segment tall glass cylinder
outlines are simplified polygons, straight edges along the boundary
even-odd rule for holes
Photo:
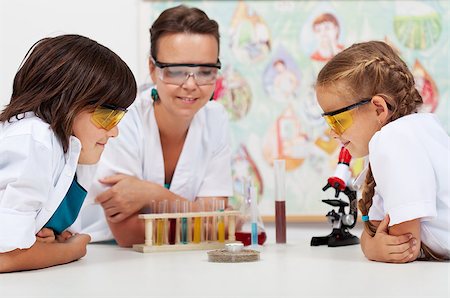
[[[276,243],[286,243],[286,223],[285,190],[286,186],[285,181],[285,160],[274,160],[275,190],[275,213],[276,235]]]

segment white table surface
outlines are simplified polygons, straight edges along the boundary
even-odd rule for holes
[[[4,274],[0,274],[0,298],[13,297],[446,297],[450,297],[450,263],[416,262],[405,264],[388,264],[367,261],[357,245],[335,248],[310,246],[310,237],[327,235],[332,229],[328,226],[322,225],[300,224],[288,225],[288,245],[276,245],[273,226],[266,226],[268,237],[267,244],[261,248],[261,260],[253,263],[211,263],[207,261],[206,251],[140,253],[109,243],[89,244],[87,257],[72,263],[40,270]],[[362,228],[358,227],[351,232],[359,236]]]

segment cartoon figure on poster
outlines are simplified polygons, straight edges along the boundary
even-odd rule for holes
[[[302,79],[302,96],[300,97],[298,102],[299,106],[298,112],[304,123],[307,123],[310,127],[323,129],[328,128],[326,124],[321,115],[322,111],[316,103],[316,97],[314,88],[315,78],[313,79],[310,75],[307,77]]]
[[[261,200],[264,190],[264,186],[262,178],[260,173],[255,163],[244,144],[240,144],[235,153],[233,154],[231,162],[232,166],[232,178],[233,182],[234,196],[230,200],[231,205],[236,208],[240,208],[244,201],[246,194],[246,184],[250,180],[252,184],[258,189],[258,195]]]
[[[252,101],[252,94],[251,89],[246,79],[237,71],[231,67],[226,67],[224,70],[222,75],[217,79],[214,94],[214,99],[221,103],[225,108],[230,116],[230,120],[234,121],[239,120],[245,117],[250,109]]]
[[[264,20],[251,8],[243,2],[239,1],[230,25],[230,46],[233,52],[241,62],[256,62],[261,60],[267,56],[271,49],[271,43],[269,30]]]
[[[335,14],[327,11],[317,14],[310,22],[306,22],[302,30],[301,42],[306,51],[310,55],[311,60],[319,62],[326,62],[345,48],[341,41],[342,36],[341,32],[342,32],[341,26],[339,21]]]
[[[406,5],[401,1],[396,3],[395,15],[393,25],[395,34],[400,42],[407,48],[421,50],[428,49],[437,43],[440,38],[443,26],[440,14],[432,7],[432,3],[426,3],[426,1],[413,1]]]
[[[344,46],[341,44],[339,44],[339,39],[340,27],[339,23],[337,19],[333,14],[329,13],[323,13],[316,18],[313,22],[312,28],[318,42],[318,46],[316,50],[311,54],[311,59],[318,61],[325,62],[332,58],[336,54],[343,50]]]
[[[263,76],[263,83],[265,90],[271,97],[277,101],[282,101],[296,98],[297,96],[300,84],[300,71],[292,56],[288,54],[286,50],[280,48],[277,53],[267,66]]]
[[[438,106],[439,96],[437,87],[433,79],[418,60],[416,60],[413,69],[413,73],[417,89],[422,97],[423,101],[423,105],[421,109],[422,112],[434,112]]]
[[[303,130],[300,119],[297,116],[293,107],[290,104],[277,118],[272,126],[267,133],[263,147],[263,155],[266,161],[270,164],[272,164],[274,159],[286,159],[286,170],[291,171],[301,166],[309,154],[309,148],[310,146],[307,134],[303,132]]]

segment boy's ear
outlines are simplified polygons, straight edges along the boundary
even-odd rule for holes
[[[380,124],[384,124],[388,117],[390,112],[386,101],[382,96],[376,95],[374,97],[373,95],[371,102],[375,108],[376,113],[377,115],[378,121]]]

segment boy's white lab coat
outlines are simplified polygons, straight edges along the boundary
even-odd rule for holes
[[[92,185],[88,189],[88,194],[75,225],[80,225],[83,233],[89,233],[93,241],[113,239],[112,235],[106,222],[102,206],[94,204],[95,197],[109,187],[99,183],[98,179],[119,173],[133,176],[159,184],[164,186],[164,163],[158,127],[155,118],[152,100],[150,94],[150,90],[144,90],[119,125],[119,136],[109,141],[102,156],[97,168],[93,166],[81,166],[77,173],[81,184],[86,186],[94,171],[95,175]],[[171,182],[170,191],[192,201],[197,197],[223,196],[227,197],[232,195],[231,161],[231,153],[229,136],[228,117],[222,105],[211,101],[196,113],[192,121]]]
[[[35,235],[47,222],[56,210],[66,194],[73,180],[75,173],[81,148],[81,142],[76,138],[71,136],[68,151],[64,154],[62,145],[47,123],[30,112],[18,116],[19,120],[12,118],[10,123],[0,123],[0,253],[10,251],[18,248],[22,249],[31,247],[36,240]]]

